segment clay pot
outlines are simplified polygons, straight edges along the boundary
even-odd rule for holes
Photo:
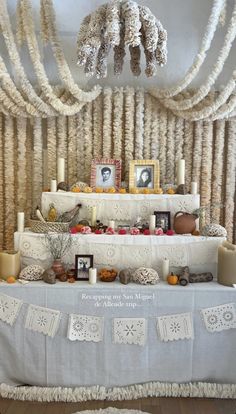
[[[195,231],[196,227],[196,220],[198,217],[198,216],[194,214],[190,214],[182,211],[180,211],[176,213],[174,217],[174,229],[177,234],[183,234],[192,233]]]
[[[57,259],[53,261],[52,268],[54,271],[56,275],[56,278],[59,279],[60,279],[61,276],[66,273],[65,270],[65,269],[62,263],[61,259]]]

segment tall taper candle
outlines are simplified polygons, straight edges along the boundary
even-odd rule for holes
[[[191,182],[191,193],[192,195],[196,195],[197,193],[197,182]]]
[[[150,215],[149,222],[149,229],[151,234],[154,234],[154,232],[156,225],[156,216],[154,215]]]
[[[97,215],[97,210],[96,206],[93,206],[92,209],[91,221],[91,225],[94,226],[96,225]]]
[[[97,269],[95,268],[89,268],[89,283],[91,284],[95,284],[97,281]]]
[[[24,223],[25,217],[24,212],[18,212],[17,215],[17,231],[20,232],[24,232]]]
[[[177,184],[178,186],[182,184],[185,184],[185,161],[184,159],[180,159],[177,164]]]
[[[165,258],[163,259],[162,260],[162,267],[161,265],[162,270],[162,274],[163,280],[167,281],[165,280],[167,280],[167,276],[169,275],[169,259]]]
[[[57,190],[57,180],[56,179],[52,179],[51,182],[51,189],[50,187],[51,192],[56,192]]]
[[[64,158],[58,158],[58,164],[57,175],[57,179],[58,183],[66,181],[65,180],[65,162]]]

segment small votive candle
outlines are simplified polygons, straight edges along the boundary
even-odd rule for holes
[[[57,190],[57,180],[56,179],[52,179],[51,181],[51,185],[50,190],[52,192],[56,192]]]
[[[149,229],[151,234],[154,234],[154,232],[156,225],[156,216],[154,215],[150,215],[149,222]]]
[[[58,158],[57,175],[57,176],[58,183],[64,182],[65,180],[65,162],[64,158]]]
[[[114,231],[115,229],[115,221],[114,220],[110,220],[108,226],[109,227],[113,229]]]
[[[165,280],[166,282],[167,278],[168,274],[169,276],[169,259],[165,258],[162,261],[162,267],[161,265],[162,270],[162,274],[163,280]]]
[[[196,195],[197,193],[197,182],[191,182],[191,193],[192,195]]]
[[[17,215],[17,231],[20,232],[24,232],[24,223],[25,217],[24,212],[18,212]]]
[[[97,269],[95,268],[90,268],[89,271],[89,283],[92,284],[96,284],[97,280]]]

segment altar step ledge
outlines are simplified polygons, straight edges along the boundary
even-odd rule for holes
[[[96,235],[92,234],[86,235],[76,234],[71,236],[73,241],[70,250],[63,259],[66,264],[74,267],[76,254],[90,254],[94,256],[94,266],[99,268],[109,266],[117,268],[118,270],[130,267],[135,268],[143,266],[146,267],[151,267],[161,272],[162,259],[169,258],[171,270],[185,266],[189,266],[191,272],[212,272],[214,277],[216,277],[217,271],[217,264],[218,248],[225,239],[220,237],[209,237],[186,235],[163,236],[123,235]],[[44,242],[45,235],[26,231],[22,233],[16,232],[14,236],[15,249],[21,251],[22,266],[30,264],[40,264],[44,267],[48,267],[52,264],[52,259],[49,252],[46,248]]]

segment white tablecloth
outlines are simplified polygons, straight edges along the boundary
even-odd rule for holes
[[[161,276],[161,263],[163,258],[168,258],[173,269],[179,267],[189,265],[191,272],[203,272],[210,271],[216,277],[217,257],[218,246],[223,242],[224,238],[191,236],[146,236],[140,235],[136,236],[126,235],[85,235],[78,234],[72,235],[73,241],[72,246],[63,259],[65,263],[74,266],[76,254],[90,254],[94,255],[94,262],[96,267],[103,267],[109,265],[121,269],[129,267],[137,268],[141,266],[152,267],[158,270]],[[23,265],[34,264],[40,264],[46,267],[50,265],[52,260],[48,251],[43,243],[44,239],[44,235],[27,231],[23,233],[15,233],[15,248],[21,251]]]
[[[61,213],[69,210],[79,203],[82,203],[81,214],[81,218],[91,219],[91,208],[96,205],[97,211],[97,218],[105,224],[110,220],[114,220],[117,222],[123,222],[134,223],[139,215],[144,220],[149,220],[149,216],[156,211],[170,211],[172,220],[174,215],[178,211],[185,211],[191,213],[200,206],[200,195],[171,195],[165,194],[161,195],[149,194],[130,194],[84,193],[62,192],[42,192],[42,210],[44,215],[47,216],[50,204],[53,202],[59,213]]]
[[[35,332],[24,329],[27,306],[24,305],[13,328],[0,320],[0,381],[9,384],[27,384],[47,386],[87,386],[96,384],[108,387],[155,381],[186,382],[197,381],[227,383],[236,383],[236,328],[216,333],[210,333],[206,330],[200,314],[200,309],[236,301],[236,289],[222,286],[214,282],[190,285],[186,287],[168,285],[163,282],[155,286],[141,286],[134,284],[125,286],[118,283],[89,285],[85,282],[78,282],[72,286],[67,283],[58,283],[52,287],[37,281],[24,286],[0,284],[0,292],[21,299],[25,302],[48,307],[64,312],[58,332],[54,339]],[[71,342],[66,338],[68,317],[65,313],[74,313],[88,315],[105,316],[105,329],[103,342]],[[156,316],[192,311],[194,328],[194,340],[182,340],[164,343],[159,340],[156,329]],[[114,317],[139,317],[146,318],[148,325],[146,346],[114,344],[112,340],[112,321]]]

